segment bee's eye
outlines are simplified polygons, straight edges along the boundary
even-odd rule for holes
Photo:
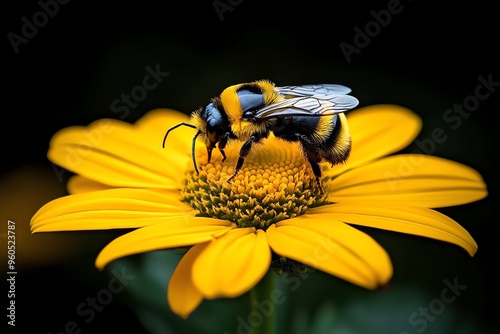
[[[248,90],[241,90],[237,92],[239,99],[244,115],[251,116],[253,111],[263,106],[264,104],[264,97],[262,93],[253,92]],[[248,111],[250,113],[247,115]]]
[[[207,132],[212,133],[216,132],[217,130],[223,126],[223,121],[222,116],[220,112],[215,106],[213,103],[211,103],[207,105],[202,114],[202,118],[206,120],[206,124]]]
[[[217,126],[217,120],[213,118],[207,121],[207,131],[210,132],[214,132]]]

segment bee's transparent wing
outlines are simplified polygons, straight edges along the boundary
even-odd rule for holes
[[[284,95],[297,96],[305,96],[328,95],[345,95],[351,92],[350,88],[342,85],[336,84],[314,84],[311,85],[285,86],[277,87],[278,91]]]
[[[264,119],[277,117],[294,116],[323,116],[341,113],[352,109],[357,106],[359,102],[355,97],[348,95],[339,95],[335,96],[329,95],[323,95],[319,96],[305,96],[289,98],[262,108],[256,111],[252,116],[257,119]]]

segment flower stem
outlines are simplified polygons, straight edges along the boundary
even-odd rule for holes
[[[248,320],[252,320],[252,327],[253,331],[252,334],[270,334],[275,333],[276,327],[275,329],[276,307],[273,295],[273,293],[275,286],[275,279],[276,275],[274,270],[270,269],[259,283],[250,291],[251,313]]]

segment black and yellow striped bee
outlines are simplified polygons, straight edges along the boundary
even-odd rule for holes
[[[230,141],[237,140],[243,142],[233,175],[226,181],[230,182],[238,173],[242,167],[245,159],[250,153],[254,144],[258,143],[272,132],[276,137],[287,141],[300,143],[304,154],[312,169],[317,181],[321,194],[323,193],[320,182],[321,174],[320,162],[327,161],[334,165],[344,162],[349,156],[351,148],[351,139],[349,129],[344,112],[355,108],[359,102],[356,98],[350,95],[351,88],[335,84],[322,84],[278,87],[268,80],[259,80],[253,82],[234,85],[227,88],[217,97],[213,98],[208,105],[193,112],[191,116],[192,123],[181,123],[168,130],[163,141],[163,147],[170,131],[180,126],[186,126],[198,129],[192,141],[192,154],[194,166],[198,174],[198,169],[195,157],[195,145],[197,138],[201,138],[207,148],[208,162],[210,162],[213,149],[217,147],[225,160],[226,156],[224,150]]]

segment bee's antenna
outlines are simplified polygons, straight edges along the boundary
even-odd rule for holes
[[[198,169],[197,167],[195,151],[196,140],[199,135],[200,135],[201,131],[198,130],[194,137],[193,136],[192,147],[192,157],[195,170],[198,175],[199,173]]]
[[[181,126],[187,126],[196,129],[196,126],[188,123],[183,122],[174,126],[167,131],[164,137],[162,147],[165,148],[165,145],[167,137],[170,132],[171,131]]]
[[[198,175],[199,173],[196,162],[195,151],[195,145],[197,137],[200,135],[201,131],[198,130],[194,137],[193,136],[192,149],[192,157],[195,170]],[[162,147],[165,148],[165,145],[167,137],[170,132],[171,131],[181,126],[185,126],[196,129],[196,126],[188,123],[183,122],[174,126],[167,131],[164,137]]]

